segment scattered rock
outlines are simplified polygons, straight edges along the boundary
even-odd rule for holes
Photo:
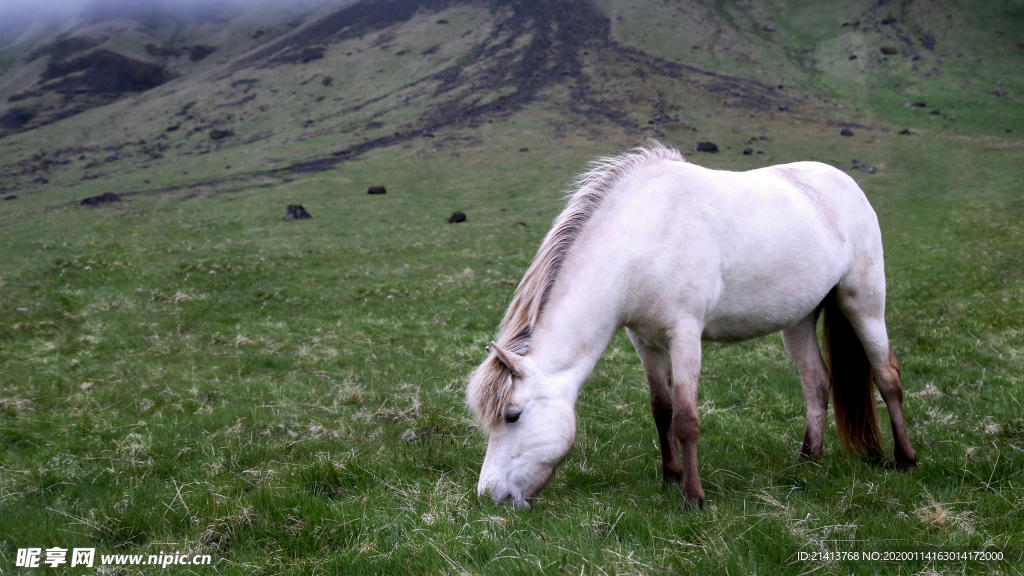
[[[941,114],[941,111],[938,109],[933,109],[929,111],[929,114],[933,115],[937,115]]]
[[[922,108],[927,106],[926,102],[920,101],[911,101],[913,102],[908,102],[903,105],[906,107],[922,107]]]
[[[702,142],[698,141],[695,146],[694,150],[698,152],[716,153],[720,150],[717,145],[711,142]]]
[[[7,195],[3,197],[3,200],[14,200],[18,198],[18,196],[13,194],[9,195]]]
[[[880,47],[880,52],[884,55],[895,55],[899,53],[898,48],[894,47],[886,46]]]
[[[110,192],[103,193],[105,194],[84,198],[77,203],[82,206],[98,206],[109,203],[120,201],[120,197],[117,194]]]
[[[1012,133],[1014,131],[1010,128],[1008,128],[1004,130],[1006,131],[1004,132],[1008,133]]]
[[[840,135],[846,137],[850,137],[854,136],[854,132],[851,129],[843,127],[840,132]]]
[[[855,165],[856,165],[860,164],[860,160],[855,158],[850,162]]]
[[[458,223],[463,222],[467,220],[466,214],[460,211],[456,211],[451,215],[447,221],[449,223]]]
[[[856,55],[850,55],[848,58],[848,60],[855,60],[859,57]]]
[[[997,89],[990,93],[993,95],[997,97],[1001,97],[1005,95],[1005,92],[1001,90]]]
[[[215,140],[219,140],[233,136],[234,136],[234,131],[229,130],[214,129],[210,131],[210,135],[211,139]]]
[[[445,25],[443,24],[447,24],[450,22],[446,19],[439,19],[435,22],[438,24]]]
[[[874,167],[864,166],[860,166],[858,169],[863,172],[869,173],[873,173],[877,171]]]
[[[333,78],[330,76],[325,76],[322,81],[322,85],[326,87],[331,86],[333,82]]]
[[[881,20],[880,24],[883,25],[887,25],[894,24],[896,21],[895,17],[889,16]]]
[[[306,211],[302,205],[288,205],[283,218],[286,221],[291,221],[301,219],[310,219],[311,215]]]
[[[386,194],[386,188],[383,186],[370,186],[367,193],[371,195]]]
[[[776,31],[776,27],[772,25],[763,25],[762,29],[767,32],[772,32]]]
[[[529,148],[527,147],[521,147],[519,150],[519,152],[528,152],[529,150]]]
[[[778,106],[778,108],[779,111],[787,111],[789,110],[789,106],[787,105],[782,105]]]
[[[166,130],[168,132],[172,132],[177,130],[180,128],[180,124],[175,124],[167,127]]]
[[[929,51],[933,51],[935,47],[937,42],[935,36],[929,33],[927,33],[922,36],[921,41],[923,47]]]
[[[746,155],[752,155],[753,153],[753,149],[748,147],[743,150],[743,154]]]

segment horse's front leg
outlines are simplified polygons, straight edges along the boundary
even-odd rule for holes
[[[697,444],[700,433],[698,410],[698,388],[701,358],[700,330],[691,328],[683,331],[677,330],[672,334],[671,357],[673,380],[673,406],[672,429],[680,443],[680,451],[683,474],[682,494],[688,506],[702,507],[705,496],[699,476],[697,461]]]
[[[682,469],[676,437],[671,428],[673,416],[673,398],[670,384],[672,371],[671,358],[667,351],[650,346],[630,329],[626,330],[641,360],[649,386],[652,413],[658,433],[662,459],[663,481],[667,483],[679,483],[682,479]]]

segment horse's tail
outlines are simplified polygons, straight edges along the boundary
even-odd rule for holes
[[[866,456],[877,457],[881,452],[880,440],[881,436],[875,414],[871,367],[863,346],[848,319],[839,308],[836,295],[837,289],[833,287],[823,303],[823,327],[824,341],[830,373],[832,395],[838,434],[843,447]]]

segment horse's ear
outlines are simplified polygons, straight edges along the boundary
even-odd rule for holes
[[[492,341],[490,349],[495,353],[499,361],[507,367],[511,371],[514,376],[521,378],[525,377],[525,371],[523,366],[524,360],[523,356],[502,348]]]

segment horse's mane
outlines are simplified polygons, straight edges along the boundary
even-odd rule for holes
[[[578,176],[568,196],[567,206],[555,220],[518,287],[499,328],[496,343],[503,348],[520,355],[525,355],[528,351],[533,330],[540,318],[547,300],[569,251],[585,226],[615,184],[632,171],[662,160],[684,161],[678,150],[652,140],[616,156],[600,158],[590,163],[589,170]],[[500,421],[512,392],[512,372],[493,353],[471,374],[467,389],[467,402],[482,423],[489,428]]]

